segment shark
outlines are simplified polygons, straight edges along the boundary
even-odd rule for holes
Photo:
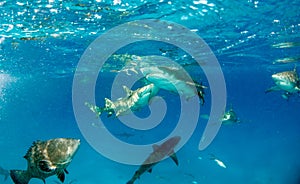
[[[225,112],[223,117],[222,120],[222,124],[226,125],[240,123],[240,121],[235,112],[231,107],[227,112]]]
[[[120,98],[113,102],[113,101],[107,98],[105,98],[105,106],[103,107],[99,107],[86,102],[85,105],[89,107],[92,112],[96,113],[97,116],[100,116],[103,112],[107,112],[109,117],[115,114],[116,117],[127,114],[127,113],[131,111],[129,110],[136,111],[149,104],[150,100],[158,93],[159,89],[155,85],[151,83],[135,90],[130,90],[127,86],[123,86],[124,92],[125,90],[126,96],[121,98]]]
[[[221,119],[223,125],[229,125],[236,124],[241,122],[236,113],[233,109],[232,107],[227,111],[226,111]],[[200,116],[202,117],[201,118],[205,119],[209,119],[209,115],[208,114],[204,114]]]
[[[150,67],[145,67],[140,69],[142,74],[145,76],[145,79],[154,84],[161,89],[163,89],[172,92],[177,93],[184,96],[187,100],[191,98],[192,97],[197,96],[201,99],[201,104],[204,104],[204,89],[208,87],[206,87],[199,83],[191,79],[190,78],[186,72],[182,69],[177,67],[159,66],[148,66]]]
[[[177,157],[174,151],[175,146],[178,144],[181,138],[180,136],[174,136],[166,141],[160,145],[153,145],[153,151],[146,159],[136,172],[135,172],[133,176],[126,184],[133,184],[136,180],[140,178],[140,176],[146,172],[147,172],[151,173],[154,166],[167,156],[169,156],[175,163],[177,166],[179,163]]]
[[[286,71],[278,73],[273,74],[272,77],[276,85],[266,90],[265,93],[271,92],[274,91],[280,91],[280,90],[284,92],[282,95],[283,98],[288,99],[290,95],[300,92],[300,80],[295,67],[294,70],[290,71]]]

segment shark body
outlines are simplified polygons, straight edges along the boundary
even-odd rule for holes
[[[285,93],[281,96],[286,99],[288,99],[289,96],[295,93],[300,92],[300,80],[295,67],[295,69],[291,71],[287,71],[273,74],[272,77],[276,85],[270,88],[265,91],[267,93],[273,91],[282,91]]]
[[[135,111],[136,111],[149,104],[149,101],[158,93],[159,89],[152,83],[135,90],[134,91],[125,86],[123,86],[124,91],[126,92],[126,96],[122,98],[120,98],[115,101],[114,102],[107,98],[105,98],[105,107],[98,107],[87,102],[85,103],[90,109],[92,111],[98,116],[100,116],[103,112],[107,112],[109,116],[113,115],[118,116],[127,114],[130,110]]]
[[[176,155],[174,151],[175,146],[178,144],[181,138],[179,136],[175,136],[167,140],[167,141],[160,145],[153,145],[153,151],[143,163],[135,173],[133,176],[126,184],[132,184],[134,183],[136,179],[140,178],[140,176],[146,172],[152,172],[152,168],[164,158],[167,156],[170,156],[173,161],[174,161],[177,166],[178,164],[178,160]]]

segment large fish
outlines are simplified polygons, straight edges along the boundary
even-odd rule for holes
[[[133,176],[126,184],[132,184],[134,183],[136,179],[140,178],[141,175],[146,172],[152,172],[152,168],[160,161],[167,156],[170,156],[177,166],[178,164],[178,160],[176,155],[174,151],[175,146],[178,144],[181,138],[178,136],[176,136],[169,139],[165,142],[159,146],[157,145],[153,145],[153,151],[149,156],[143,163],[135,173]]]
[[[126,96],[122,98],[120,98],[115,101],[114,102],[107,98],[105,98],[105,107],[98,107],[87,102],[85,103],[90,109],[92,111],[98,116],[100,116],[103,112],[107,112],[109,116],[113,115],[118,116],[123,115],[129,112],[129,110],[136,111],[149,104],[149,101],[158,93],[159,89],[152,83],[135,90],[134,91],[125,86],[123,86],[124,91],[126,92]]]
[[[192,80],[184,70],[180,68],[175,67],[159,66],[151,66],[147,67],[144,67],[140,69],[141,72],[149,82],[153,83],[156,86],[162,89],[182,95],[187,99],[188,99],[197,95],[200,99],[202,104],[204,103],[204,90],[206,87]]]
[[[9,175],[9,171],[5,169],[4,170],[1,166],[0,168],[0,175],[4,175],[4,181],[6,181]]]
[[[284,94],[281,96],[286,99],[292,94],[295,93],[300,92],[300,80],[296,71],[296,67],[295,69],[291,71],[287,71],[278,73],[272,75],[272,79],[273,79],[276,85],[270,88],[265,91],[267,93],[272,91],[276,91],[280,90],[284,91]]]
[[[71,162],[75,154],[78,149],[80,144],[80,140],[76,139],[64,138],[56,138],[58,139],[53,139],[45,141],[38,141],[34,142],[32,146],[29,149],[24,157],[27,161],[28,166],[26,170],[11,170],[10,175],[15,184],[28,184],[31,178],[37,178],[41,179],[45,184],[45,179],[56,174],[62,183],[65,179],[65,173],[68,173],[66,169]]]

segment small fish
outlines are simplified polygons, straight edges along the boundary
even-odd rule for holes
[[[288,99],[288,97],[294,93],[300,92],[300,80],[296,71],[296,68],[293,69],[295,70],[277,73],[272,75],[272,79],[273,79],[276,85],[266,90],[265,93],[269,93],[268,92],[281,90],[284,92],[282,96],[283,98]]]
[[[212,160],[216,162],[219,166],[224,168],[225,170],[227,168],[225,164],[220,160],[217,158],[216,157],[214,154],[210,154],[210,160]]]
[[[177,165],[179,164],[178,161],[177,157],[174,151],[175,146],[178,144],[181,138],[179,136],[175,136],[167,140],[167,141],[160,145],[153,145],[153,151],[149,156],[143,163],[135,173],[134,176],[125,184],[132,184],[134,183],[136,179],[140,178],[140,176],[144,173],[148,171],[150,173],[152,172],[152,168],[164,158],[164,157],[168,156],[172,157],[171,158],[175,163]]]
[[[28,166],[27,170],[11,170],[10,175],[15,184],[28,184],[31,178],[37,178],[41,179],[45,184],[45,179],[56,174],[62,183],[65,179],[65,173],[69,174],[66,169],[71,162],[80,145],[80,140],[76,139],[62,138],[56,138],[58,139],[53,139],[45,141],[38,141],[34,142],[32,146],[29,149],[24,157],[27,161]]]
[[[226,168],[226,165],[221,161],[215,158],[214,161],[221,167]]]
[[[124,91],[126,92],[126,96],[122,98],[120,98],[115,101],[114,102],[109,99],[105,98],[105,107],[98,107],[87,102],[85,103],[90,109],[92,111],[98,116],[100,116],[103,112],[107,112],[109,117],[110,116],[114,114],[117,116],[124,115],[130,111],[131,110],[136,111],[149,104],[149,101],[158,93],[159,89],[152,83],[135,90],[134,91],[125,86],[123,86]]]
[[[210,156],[210,160],[212,160],[217,163],[220,167],[225,168],[227,168],[225,164],[220,160],[217,158],[216,157],[214,154],[209,154]]]
[[[0,168],[0,175],[4,175],[4,181],[6,181],[9,175],[9,171],[5,169],[4,170],[1,166]]]

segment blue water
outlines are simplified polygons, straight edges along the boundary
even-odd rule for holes
[[[0,166],[7,169],[27,169],[26,161],[23,157],[34,140],[45,140],[58,137],[71,137],[81,139],[81,146],[68,168],[69,173],[66,177],[65,183],[82,184],[125,184],[139,167],[136,165],[124,164],[113,161],[98,153],[86,140],[79,127],[73,111],[72,92],[74,75],[81,57],[92,42],[112,28],[127,22],[145,19],[156,19],[173,22],[191,30],[205,41],[218,59],[225,78],[227,93],[227,110],[232,106],[241,120],[241,124],[222,125],[213,142],[204,150],[198,150],[198,144],[207,123],[207,119],[199,118],[198,125],[190,139],[177,153],[179,166],[175,165],[171,159],[164,160],[155,166],[151,174],[146,173],[134,183],[141,184],[155,183],[160,184],[208,184],[231,183],[256,184],[300,184],[300,126],[299,122],[300,96],[296,94],[285,100],[279,91],[265,94],[265,90],[274,85],[271,75],[278,72],[291,70],[296,66],[299,75],[300,41],[300,2],[296,0],[286,1],[269,0],[265,1],[222,1],[216,0],[182,1],[132,1],[128,0],[114,1],[48,1],[0,1],[0,153]],[[123,125],[119,119],[111,117],[101,116],[108,129],[123,141],[136,144],[150,144],[164,138],[176,125],[180,111],[179,95],[162,91],[158,94],[167,102],[167,115],[157,130],[145,131],[133,130]],[[180,48],[168,44],[148,41],[133,44],[117,51],[114,55],[157,55],[170,58],[183,66],[187,72],[208,87],[205,91],[206,102],[201,108],[200,114],[209,114],[211,106],[210,86],[204,73],[190,56]],[[97,105],[101,106],[105,97],[110,98],[110,92],[113,79],[125,63],[112,57],[100,73],[95,90]],[[141,118],[151,116],[150,110],[146,107],[134,114]],[[224,163],[226,168],[221,167],[211,158],[211,154]],[[47,179],[47,183],[54,183],[59,180],[54,176]],[[42,183],[41,179],[31,179],[30,184]],[[99,145],[107,144],[107,140],[96,140]],[[83,77],[89,74],[89,70],[82,70]],[[141,83],[135,83],[136,87],[141,87]],[[13,183],[10,178],[5,183]],[[290,62],[285,63],[279,62],[283,60]]]

